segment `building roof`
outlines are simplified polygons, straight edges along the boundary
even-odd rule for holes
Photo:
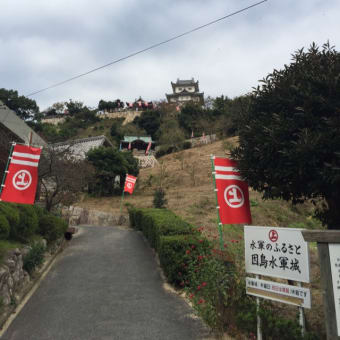
[[[10,131],[21,140],[21,142],[28,144],[29,143],[30,135],[32,135],[31,144],[35,146],[45,146],[48,144],[44,140],[25,123],[25,121],[18,117],[14,111],[10,109],[0,101],[0,123]]]
[[[75,157],[79,159],[86,159],[86,153],[92,149],[102,146],[113,147],[112,143],[108,140],[106,136],[102,135],[100,136],[90,137],[81,139],[71,140],[65,142],[57,143],[50,145],[54,148],[60,149],[62,150],[68,148],[70,153]]]
[[[146,143],[150,143],[148,142],[155,143],[151,140],[153,139],[149,136],[124,136],[124,140],[123,138],[122,142],[126,142],[131,143],[137,140],[141,140],[145,142]]]

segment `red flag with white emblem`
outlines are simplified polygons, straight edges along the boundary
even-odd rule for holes
[[[41,148],[32,147],[24,145],[15,145],[11,157],[3,189],[1,193],[1,200],[3,201],[27,204],[34,204],[36,189],[38,181],[38,166],[41,152]]]
[[[222,224],[251,224],[251,217],[249,199],[248,184],[240,176],[239,170],[237,168],[237,162],[226,158],[222,158],[214,157],[214,168],[218,203],[220,219]]]
[[[137,177],[135,177],[131,175],[127,175],[126,178],[124,188],[124,192],[129,192],[131,195],[133,192]]]

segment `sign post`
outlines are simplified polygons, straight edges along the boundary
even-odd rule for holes
[[[131,194],[133,193],[135,184],[137,179],[138,178],[127,174],[126,177],[124,185],[124,188],[122,194],[120,208],[120,215],[122,215],[122,207],[124,198],[124,194],[125,192],[129,192]]]
[[[302,287],[300,282],[310,282],[309,263],[309,252],[308,245],[305,241],[302,235],[303,229],[251,226],[244,226],[245,255],[245,260],[246,272],[255,274],[256,278],[246,277],[246,284],[247,294],[256,296],[257,310],[259,309],[259,297],[290,304],[298,306],[300,315],[300,323],[303,334],[305,327],[303,308],[311,308],[310,290]],[[298,282],[298,286],[288,285],[260,279],[259,275],[270,276]],[[261,321],[258,314],[257,320],[258,338],[262,339],[261,329],[260,325]]]
[[[304,239],[308,242],[317,242],[320,265],[321,280],[324,306],[326,330],[327,334],[327,340],[340,340],[340,231],[333,231],[329,230],[327,231],[304,231],[302,232]]]

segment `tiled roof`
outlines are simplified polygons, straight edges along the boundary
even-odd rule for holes
[[[177,79],[176,83],[171,82],[171,85],[174,92],[175,92],[175,88],[179,87],[180,86],[186,86],[184,87],[190,86],[194,86],[195,90],[195,92],[199,92],[199,88],[198,81],[195,82],[193,77],[191,80],[183,80]]]
[[[137,140],[141,140],[145,142],[146,143],[153,142],[151,137],[149,136],[124,136],[124,138],[123,142],[129,142],[129,143],[134,141]]]
[[[51,146],[58,149],[60,149],[69,148],[70,152],[75,157],[79,159],[85,159],[86,155],[87,152],[94,148],[96,148],[104,145],[105,146],[112,146],[111,142],[103,135],[99,136],[93,137],[90,137],[82,139],[72,140],[60,143],[56,143]]]
[[[193,78],[189,80],[183,80],[177,79],[176,83],[174,84],[179,85],[192,85],[196,84],[196,83]]]

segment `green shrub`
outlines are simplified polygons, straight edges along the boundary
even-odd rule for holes
[[[5,216],[9,224],[10,228],[10,229],[15,228],[18,226],[20,217],[19,216],[19,211],[16,205],[12,203],[4,202],[0,202],[0,214]]]
[[[25,243],[29,242],[32,237],[38,229],[38,217],[35,210],[33,206],[27,205],[18,205],[19,215],[19,222],[17,226],[11,227],[10,237],[14,239]]]
[[[167,205],[167,200],[165,197],[166,194],[164,189],[162,188],[157,188],[154,193],[153,204],[154,208],[165,208],[166,203]]]
[[[40,242],[37,242],[32,245],[30,250],[23,260],[23,268],[30,274],[34,271],[36,267],[40,266],[43,263],[44,259],[44,255],[45,249],[44,245]]]
[[[40,218],[48,213],[47,210],[37,205],[33,205],[33,207],[37,215],[39,220],[40,220]]]
[[[157,150],[155,154],[156,158],[158,158],[171,153],[175,151],[176,150],[174,146],[163,146],[158,150]]]
[[[192,147],[192,143],[190,141],[186,141],[182,143],[181,148],[182,149],[184,150],[189,149]]]
[[[197,234],[192,225],[186,222],[176,215],[171,211],[164,209],[137,209],[134,216],[135,228],[141,230],[149,242],[152,247],[158,250],[159,242],[161,236]]]
[[[205,321],[210,327],[219,333],[223,333],[226,328],[226,324],[232,323],[231,315],[226,314],[231,310],[233,304],[236,282],[234,272],[230,270],[230,263],[227,267],[220,253],[214,251],[209,254],[201,254],[192,258],[188,264],[188,272],[186,285],[186,289],[196,311]]]
[[[126,204],[129,216],[129,220],[130,226],[134,228],[136,227],[135,216],[137,210],[134,206],[130,204]]]
[[[10,227],[9,223],[7,219],[4,215],[0,214],[0,239],[5,240],[8,238],[10,231]]]
[[[207,239],[194,235],[183,235],[161,236],[160,241],[158,254],[159,254],[160,263],[169,282],[181,287],[187,284],[188,276],[188,268],[191,261],[199,256],[207,255],[210,251],[210,245]]]
[[[50,214],[47,214],[42,216],[39,221],[39,226],[38,231],[40,235],[44,237],[47,241],[49,243],[51,243],[59,238],[63,237],[63,236],[66,231],[68,226],[67,222],[60,218]]]

